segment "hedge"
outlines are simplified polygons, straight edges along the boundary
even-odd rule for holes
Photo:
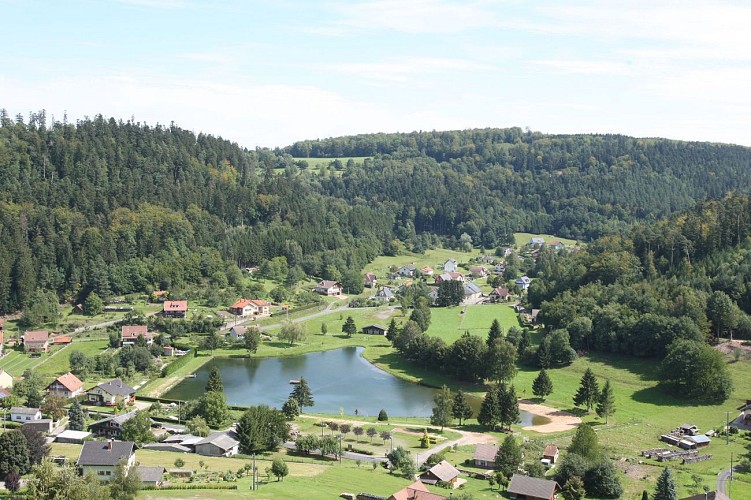
[[[213,484],[209,483],[201,484],[192,483],[174,484],[159,486],[145,486],[140,489],[145,490],[238,490],[238,484]]]
[[[191,350],[184,355],[170,363],[163,369],[161,373],[161,377],[165,377],[173,373],[180,368],[188,363],[192,359],[195,357],[195,350]]]

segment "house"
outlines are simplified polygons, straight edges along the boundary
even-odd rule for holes
[[[88,430],[92,432],[95,436],[118,439],[121,434],[123,424],[135,416],[138,410],[134,410],[129,412],[100,420],[89,425]]]
[[[342,286],[340,282],[329,280],[323,280],[318,283],[314,289],[315,293],[322,294],[320,295],[335,296],[341,294],[342,290]]]
[[[234,315],[243,317],[252,316],[258,310],[252,304],[250,299],[239,299],[233,304],[228,308],[229,312]]]
[[[143,337],[146,341],[147,345],[151,345],[153,342],[153,333],[148,331],[148,327],[145,325],[126,325],[121,327],[121,346],[131,345],[135,344],[139,336]]]
[[[511,300],[512,296],[508,288],[502,287],[496,287],[489,295],[489,297],[492,302],[505,302]]]
[[[35,331],[26,331],[22,338],[25,352],[47,352],[49,348],[49,332],[44,330],[39,330]]]
[[[66,336],[57,336],[52,339],[53,345],[67,345],[72,343],[72,337]]]
[[[87,392],[87,402],[99,405],[113,406],[117,405],[119,401],[125,401],[127,405],[135,402],[135,389],[117,378],[108,382],[102,383],[93,388]]]
[[[169,292],[165,290],[154,290],[150,295],[150,301],[153,302],[157,302],[164,301],[169,296]]]
[[[164,346],[162,350],[162,356],[171,357],[175,355],[175,348],[171,346]]]
[[[557,446],[552,444],[550,445],[546,445],[542,455],[542,461],[548,460],[547,464],[553,465],[557,462],[559,455],[559,450]]]
[[[545,242],[544,238],[540,237],[534,237],[530,239],[529,244],[530,247],[541,246],[545,244]]]
[[[453,281],[466,282],[465,278],[463,274],[458,272],[446,272],[434,277],[434,281],[436,285],[440,285],[440,283],[447,281]]]
[[[547,246],[552,249],[556,251],[564,250],[565,246],[562,242],[555,240],[557,241],[551,241]]]
[[[204,437],[195,436],[188,434],[177,434],[169,437],[162,441],[163,444],[179,445],[186,448],[190,452],[195,452],[195,448],[198,443],[204,440]]]
[[[271,303],[264,300],[252,299],[254,300],[250,300],[251,304],[255,309],[253,314],[257,316],[269,316],[270,312]]]
[[[685,435],[692,436],[698,434],[699,430],[697,426],[692,424],[682,424],[679,428],[680,433]]]
[[[451,258],[450,257],[443,265],[443,270],[446,272],[455,272],[458,268],[458,263],[455,259]]]
[[[185,446],[175,443],[158,442],[156,443],[151,443],[143,445],[142,448],[154,451],[166,451],[171,452],[190,453],[194,450]]]
[[[443,482],[452,484],[456,483],[459,473],[460,472],[447,461],[443,460],[426,471],[420,474],[419,478],[423,483],[430,484],[435,484],[439,482]]]
[[[374,296],[374,299],[379,301],[386,302],[391,302],[396,299],[396,295],[390,287],[383,287],[382,289],[378,290]]]
[[[533,323],[537,323],[539,314],[540,313],[540,309],[532,309],[530,315],[532,324]]]
[[[249,327],[237,325],[232,327],[229,331],[228,335],[232,342],[243,341],[248,328]]]
[[[231,437],[225,432],[219,432],[211,434],[195,444],[195,453],[206,456],[221,457],[219,456],[229,457],[237,454],[239,449],[239,442]]]
[[[135,465],[135,443],[128,441],[88,441],[84,442],[78,459],[77,464],[83,475],[91,473],[95,475],[100,481],[106,482],[111,480],[119,463],[123,460],[127,469]]]
[[[504,273],[506,268],[506,263],[504,262],[494,264],[493,271],[496,274],[502,274]]]
[[[469,270],[470,270],[470,274],[475,278],[482,278],[487,277],[490,273],[488,269],[484,266],[471,266]]]
[[[424,267],[420,269],[421,273],[425,276],[433,276],[434,272],[434,271],[431,267],[427,266]]]
[[[415,482],[391,495],[387,500],[445,500],[446,497],[438,494],[429,492],[426,486],[419,480]]]
[[[407,277],[414,277],[416,273],[416,266],[413,264],[406,264],[398,269],[397,273],[402,276]]]
[[[16,422],[25,422],[35,420],[39,420],[43,417],[40,408],[15,407],[10,408],[11,421]]]
[[[68,398],[73,398],[83,393],[83,382],[70,372],[69,372],[59,377],[47,387],[50,395],[58,396]]]
[[[725,494],[721,492],[715,491],[710,491],[712,492],[703,493],[680,499],[681,500],[730,500],[730,498]]]
[[[476,261],[481,263],[488,264],[493,264],[495,261],[495,257],[491,255],[486,254],[478,257],[477,257]]]
[[[59,443],[70,444],[82,444],[85,440],[91,436],[91,432],[83,431],[66,430],[58,434],[55,438],[55,442]]]
[[[375,274],[370,272],[369,272],[364,275],[364,286],[370,288],[377,286],[377,278]]]
[[[525,275],[515,280],[515,284],[517,288],[521,291],[524,291],[528,289],[531,283],[531,279]]]
[[[478,286],[473,283],[466,283],[463,288],[464,288],[464,300],[474,300],[478,299],[482,297],[482,290]]]
[[[54,424],[53,420],[49,418],[41,418],[43,419],[33,420],[24,423],[22,427],[31,429],[40,432],[44,434],[49,434],[53,431]]]
[[[500,247],[500,251],[498,253],[501,257],[505,258],[510,257],[513,251],[513,248],[509,247]]]
[[[173,318],[186,318],[188,309],[188,301],[165,301],[163,304],[163,310],[162,312],[163,316]]]
[[[541,479],[515,474],[514,474],[508,487],[507,491],[512,499],[525,500],[555,500],[557,494],[560,490],[560,487],[556,481]]]
[[[143,486],[157,487],[162,485],[165,468],[161,466],[138,466],[137,471]]]
[[[362,333],[370,335],[379,335],[384,336],[388,330],[388,328],[377,324],[372,324],[374,325],[369,325],[362,328]]]
[[[433,288],[428,294],[428,298],[431,304],[435,304],[437,301],[439,293],[439,291],[437,288]]]
[[[0,369],[0,388],[7,389],[8,389],[12,388],[13,384],[13,377],[2,369]]]
[[[475,449],[473,460],[475,466],[491,469],[495,468],[495,458],[499,449],[497,445],[491,444],[478,444]]]

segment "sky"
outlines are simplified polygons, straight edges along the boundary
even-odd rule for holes
[[[526,0],[300,0],[91,0],[41,1],[0,0],[4,47],[0,52],[0,106],[14,116],[44,109],[49,119],[73,121],[98,115],[154,125],[175,123],[183,128],[221,136],[248,148],[285,146],[295,141],[364,133],[516,126],[547,133],[618,133],[636,136],[733,143],[751,146],[751,2],[672,0]]]

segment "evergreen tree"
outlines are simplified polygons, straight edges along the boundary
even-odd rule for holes
[[[581,478],[577,476],[571,476],[566,482],[563,487],[561,492],[565,500],[579,500],[583,499],[586,493],[585,487],[583,482]]]
[[[433,425],[440,426],[442,431],[445,426],[451,425],[452,413],[452,398],[450,389],[445,384],[434,396],[434,401],[435,405],[432,409],[431,424]]]
[[[357,332],[357,328],[353,319],[351,316],[348,316],[342,328],[342,332],[346,334],[349,338]]]
[[[454,396],[454,399],[452,405],[452,416],[459,420],[460,427],[464,421],[472,417],[473,411],[462,390],[463,389],[459,389]]]
[[[518,469],[522,462],[522,452],[516,440],[513,435],[507,435],[498,450],[495,459],[495,469],[502,473],[507,478],[509,478],[518,471]]]
[[[388,329],[386,335],[386,339],[393,343],[395,340],[398,334],[398,328],[396,322],[394,318],[392,318],[389,324]]]
[[[642,500],[650,500],[649,493],[645,490],[643,490],[642,496]]]
[[[218,367],[214,366],[211,371],[206,384],[205,389],[206,393],[213,392],[223,393],[224,391],[223,381]]]
[[[296,400],[301,410],[305,407],[310,407],[314,405],[314,401],[313,399],[312,392],[306,380],[302,376],[297,384],[294,388],[290,396]]]
[[[478,423],[487,427],[493,431],[501,420],[500,405],[498,398],[498,392],[496,388],[492,388],[487,391],[482,403],[477,417]]]
[[[33,408],[38,408],[42,405],[43,395],[39,390],[36,383],[32,383],[28,389],[27,396],[26,407]]]
[[[594,460],[600,457],[600,452],[597,435],[590,425],[582,424],[578,426],[568,450],[569,455],[578,455],[588,460]]]
[[[498,397],[500,419],[499,422],[502,426],[505,424],[510,428],[511,424],[515,424],[519,421],[520,415],[518,400],[513,384],[507,390],[504,384],[499,384],[498,389]]]
[[[383,409],[382,408],[379,412],[377,419],[379,421],[388,421],[388,417],[387,412]]]
[[[243,344],[245,348],[249,354],[256,353],[261,341],[260,330],[257,328],[249,328],[246,332],[243,340]]]
[[[517,346],[517,352],[520,357],[524,352],[531,344],[531,340],[529,332],[526,328],[524,330],[523,328],[519,337],[519,342]]]
[[[676,484],[670,468],[665,467],[662,472],[657,481],[655,492],[653,498],[655,500],[677,500]]]
[[[128,468],[124,459],[117,466],[109,484],[110,488],[111,498],[118,500],[130,500],[135,499],[142,486],[142,482],[137,467],[132,467]]]
[[[552,382],[547,373],[545,369],[543,368],[533,382],[533,394],[538,397],[542,398],[543,402],[546,396],[553,392],[553,386]]]
[[[85,416],[79,401],[76,398],[68,411],[69,421],[69,426],[71,430],[79,431],[83,431],[85,427]]]
[[[321,330],[320,328],[321,335],[325,335],[324,336],[327,334],[328,330],[327,324],[325,322],[321,324]],[[393,319],[392,320],[393,322]]]
[[[512,380],[516,374],[517,370],[516,364],[517,352],[514,346],[502,338],[498,338],[485,350],[483,362],[485,366],[484,373],[485,377],[500,383]]]
[[[609,416],[615,413],[615,400],[612,387],[608,379],[603,387],[598,399],[596,410],[597,415],[601,418],[605,418],[607,425]]]
[[[536,354],[538,363],[541,368],[545,369],[551,367],[551,355],[549,346],[549,342],[542,341],[538,346]]]
[[[577,406],[586,406],[588,412],[592,409],[598,400],[599,396],[599,389],[597,381],[591,369],[587,368],[581,380],[579,389],[574,397],[574,404]]]
[[[503,333],[498,319],[494,319],[489,330],[487,340],[486,342],[489,348],[494,344],[496,339],[502,338]]]

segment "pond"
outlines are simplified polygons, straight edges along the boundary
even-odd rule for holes
[[[243,358],[216,358],[195,371],[195,378],[186,378],[163,395],[164,399],[196,400],[202,396],[210,372],[214,366],[218,367],[222,376],[228,404],[244,406],[263,404],[280,408],[289,396],[294,387],[289,381],[304,377],[311,388],[315,405],[304,410],[310,413],[340,414],[368,416],[375,415],[383,408],[390,416],[405,416],[428,417],[432,412],[434,389],[404,381],[376,367],[362,357],[363,347],[349,347],[340,349],[288,357],[251,359]],[[522,426],[547,423],[547,419],[527,412],[521,412]],[[479,401],[473,403],[476,413],[479,408]]]

